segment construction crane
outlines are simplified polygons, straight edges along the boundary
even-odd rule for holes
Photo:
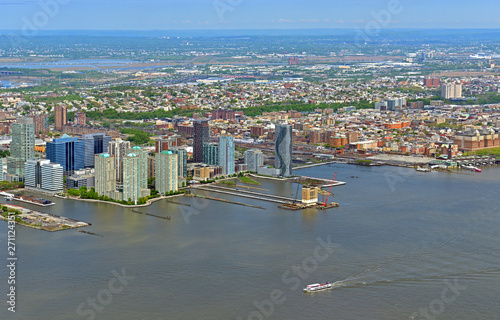
[[[328,203],[328,199],[331,194],[331,191],[333,187],[337,173],[336,171],[332,180],[332,184],[331,185],[327,196],[325,201],[323,205],[323,207],[326,207]]]

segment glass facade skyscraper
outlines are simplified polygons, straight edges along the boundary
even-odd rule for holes
[[[46,147],[46,157],[53,163],[58,163],[62,166],[64,171],[68,173],[77,170],[84,169],[84,142],[76,138],[73,138],[65,134],[61,138],[55,139],[51,142],[47,142]]]
[[[203,161],[201,161],[205,164],[218,166],[220,162],[219,161],[219,145],[215,143],[207,143],[203,145]]]
[[[275,168],[279,169],[281,176],[287,177],[292,175],[292,126],[287,124],[276,124],[275,139]]]
[[[194,123],[194,134],[193,155],[193,159],[195,163],[204,162],[204,144],[209,143],[210,133],[210,129],[209,125],[208,120],[199,120]]]
[[[84,143],[84,164],[85,168],[94,168],[94,159],[96,154],[108,153],[108,146],[111,140],[111,136],[107,136],[103,133],[99,133],[97,134],[91,134],[83,135],[81,139]]]
[[[12,140],[10,150],[11,155],[7,160],[7,173],[10,174],[19,176],[21,180],[24,178],[25,163],[29,160],[35,159],[35,131],[34,123],[32,118],[20,118],[17,122],[12,124]]]
[[[222,168],[222,173],[225,175],[231,175],[235,173],[235,146],[233,138],[229,136],[221,136],[219,140],[219,164]]]

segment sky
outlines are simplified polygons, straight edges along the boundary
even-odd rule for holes
[[[500,28],[500,0],[477,0],[473,1],[453,0],[269,0],[34,0],[0,0],[0,30],[188,30],[211,29],[305,29],[328,28],[370,29],[397,28],[455,28],[459,29],[478,28]]]

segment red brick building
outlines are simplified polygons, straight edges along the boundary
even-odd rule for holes
[[[492,129],[485,129],[481,131],[475,130],[470,130],[466,132],[457,134],[454,139],[454,144],[458,145],[458,149],[461,151],[474,151],[483,149],[496,148],[500,147],[499,133]]]
[[[235,110],[229,109],[218,109],[212,111],[212,120],[216,120],[220,119],[225,120],[231,120],[236,118],[236,114]]]
[[[439,87],[441,85],[440,80],[439,78],[424,78],[424,86],[429,87]]]
[[[253,126],[251,127],[250,128],[250,132],[251,136],[257,136],[259,137],[264,135],[264,127],[260,126]]]

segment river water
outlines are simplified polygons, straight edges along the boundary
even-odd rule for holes
[[[332,190],[341,207],[324,211],[310,210],[299,212],[278,209],[276,204],[225,195],[209,195],[265,207],[265,210],[205,200],[180,197],[175,199],[192,207],[161,201],[139,211],[172,218],[168,221],[111,205],[56,199],[57,205],[39,210],[92,223],[86,230],[101,236],[88,235],[72,230],[51,233],[17,226],[17,313],[11,314],[2,306],[0,319],[339,319],[500,319],[500,227],[499,168],[484,169],[480,174],[419,173],[413,170],[390,167],[364,167],[336,164],[297,171],[301,175],[329,178],[337,171],[337,179],[348,183]],[[263,187],[283,196],[295,196],[296,185],[260,179]],[[335,282],[335,289],[313,294],[304,294],[301,289],[308,284],[323,281]],[[6,244],[7,223],[1,222],[1,245]],[[0,279],[1,293],[7,292],[5,279]],[[7,250],[3,247],[0,257],[5,263]],[[5,278],[7,273],[4,267],[0,275]],[[116,278],[117,274],[125,273],[126,277]]]

